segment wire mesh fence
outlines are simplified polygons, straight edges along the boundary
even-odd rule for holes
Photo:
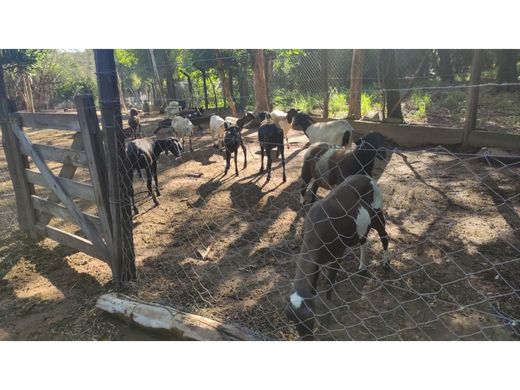
[[[3,147],[4,146],[0,145],[0,222],[3,228],[3,232],[7,236],[18,228],[17,220],[15,196],[11,180]]]
[[[520,206],[518,194],[520,167],[518,160],[487,155],[456,153],[441,146],[419,151],[392,148],[388,164],[379,179],[390,244],[388,255],[389,267],[383,266],[383,249],[375,232],[369,233],[366,254],[367,270],[359,270],[360,248],[357,244],[340,255],[329,253],[331,241],[348,236],[353,231],[338,231],[336,238],[324,237],[317,247],[319,263],[317,269],[304,276],[310,281],[317,275],[316,290],[307,304],[312,308],[314,337],[319,340],[505,340],[518,338],[519,300],[517,279],[520,264],[519,215]],[[164,156],[159,159],[160,204],[155,208],[147,193],[145,177],[134,182],[140,214],[134,217],[138,281],[132,292],[135,297],[184,309],[193,313],[246,327],[264,339],[291,340],[298,338],[294,321],[287,317],[286,308],[291,302],[305,234],[304,221],[310,211],[300,205],[301,170],[306,152],[306,138],[301,132],[291,131],[291,149],[286,149],[287,183],[282,183],[280,160],[275,160],[271,181],[259,174],[260,160],[256,128],[244,130],[248,164],[235,178],[233,169],[224,177],[223,151],[213,149],[211,137],[203,131],[193,137],[194,153],[184,152],[181,157]],[[329,272],[337,269],[337,276],[333,283]],[[239,151],[238,160],[241,168],[244,157]],[[324,197],[328,191],[320,190],[319,196]],[[357,219],[354,212],[350,224]]]

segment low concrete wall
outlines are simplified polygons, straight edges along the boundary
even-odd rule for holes
[[[351,124],[355,132],[362,135],[372,131],[377,131],[400,146],[409,147],[413,147],[437,145],[457,145],[462,143],[463,137],[463,129],[458,128],[436,127],[428,127],[402,124],[398,124],[357,120],[348,120]],[[520,150],[520,135],[502,133],[479,130],[475,130],[470,134],[469,141],[469,145],[473,147],[495,147],[507,150]],[[317,122],[336,120],[318,117],[312,117]]]

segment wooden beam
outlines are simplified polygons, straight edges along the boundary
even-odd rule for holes
[[[88,164],[87,156],[84,151],[72,150],[68,148],[64,148],[55,146],[39,144],[33,144],[32,148],[36,149],[44,159],[50,161],[63,163],[68,165],[83,166],[87,166]],[[22,153],[26,155],[30,155],[30,150],[27,150],[24,145],[21,148]]]
[[[58,176],[61,178],[72,179],[77,169],[76,165],[68,163],[64,163],[60,171]],[[70,149],[79,151],[83,150],[83,142],[81,134],[79,132],[73,135],[73,141]],[[37,216],[38,220],[47,225],[52,216],[49,214],[41,213]],[[49,201],[55,202],[59,202],[59,199],[55,193],[51,193],[48,198]],[[68,194],[72,194],[70,190]]]
[[[75,219],[71,215],[67,208],[61,205],[40,197],[36,195],[32,195],[31,199],[33,207],[38,210],[70,222],[76,223]],[[82,216],[87,219],[101,232],[101,223],[100,218],[94,215],[86,213],[82,213]]]
[[[56,179],[59,183],[71,197],[76,198],[80,198],[89,201],[94,202],[96,201],[94,191],[92,185],[85,183],[81,183],[70,179],[57,177]],[[25,176],[28,182],[32,184],[41,186],[46,188],[50,190],[51,189],[50,185],[46,182],[41,173],[29,169],[25,169]],[[49,196],[48,200],[58,203]]]
[[[40,223],[35,223],[35,229],[43,235],[59,243],[75,249],[88,255],[104,261],[108,263],[109,259],[106,257],[106,253],[100,251],[99,248],[92,244],[92,242],[82,237],[76,235],[48,225],[44,225]]]
[[[472,86],[468,88],[468,100],[466,120],[464,130],[463,141],[462,143],[464,147],[468,146],[469,136],[472,131],[476,128],[479,97],[479,85],[481,81],[481,64],[482,50],[478,49],[473,51],[473,56],[471,68],[471,80],[470,82]]]
[[[34,192],[34,187],[25,180],[24,172],[28,165],[27,157],[23,156],[21,152],[19,143],[13,133],[12,128],[13,123],[9,118],[9,112],[8,108],[9,104],[7,98],[0,100],[0,116],[2,135],[2,142],[15,195],[18,221],[19,228],[30,235],[33,239],[38,238],[33,228],[35,221],[35,215],[31,204],[30,197]]]
[[[58,180],[50,170],[37,150],[31,149],[31,145],[29,140],[21,128],[16,123],[13,127],[14,133],[21,145],[31,151],[30,156],[40,171],[44,179],[50,187],[51,190],[58,196],[60,200],[67,208],[77,223],[81,228],[83,232],[93,244],[99,248],[99,252],[104,254],[104,258],[108,258],[106,245],[101,239],[97,231],[90,221],[83,218],[80,210]]]
[[[21,121],[22,127],[28,127],[38,129],[52,129],[57,130],[80,131],[79,121],[77,115],[73,114],[43,113],[16,112],[11,114],[11,118]]]
[[[96,115],[96,109],[92,95],[79,95],[75,97],[75,102],[78,114],[83,142],[88,159],[88,163],[93,187],[101,223],[101,228],[109,249],[110,256],[115,252],[111,249],[113,244],[110,208],[107,177],[108,177],[107,166],[103,149],[102,135],[100,131],[98,119]]]
[[[238,327],[179,310],[175,308],[156,304],[141,302],[121,294],[111,293],[102,295],[97,301],[96,307],[146,329],[168,333],[176,337],[189,340],[208,341],[250,341],[259,340],[259,338],[249,331]]]

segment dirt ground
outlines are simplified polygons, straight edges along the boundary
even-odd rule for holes
[[[331,287],[324,276],[320,277],[317,305],[317,338],[323,340],[518,340],[520,313],[519,285],[520,277],[520,164],[489,163],[469,155],[456,155],[444,148],[426,150],[401,150],[402,154],[394,154],[379,182],[384,194],[392,267],[389,271],[381,266],[381,246],[374,232],[369,241],[371,263],[368,277],[357,273],[357,262],[351,253],[345,257],[330,302],[324,294]],[[294,272],[294,257],[299,251],[304,213],[299,204],[299,174],[307,140],[300,132],[292,131],[286,155],[288,181],[282,184],[279,160],[275,161],[271,182],[257,175],[260,163],[255,129],[245,130],[248,165],[236,178],[231,170],[225,178],[222,154],[212,148],[211,139],[206,130],[194,138],[194,154],[187,151],[180,160],[162,155],[159,162],[161,195],[158,208],[146,197],[144,182],[136,177],[135,187],[140,214],[135,217],[134,237],[139,279],[125,287],[124,293],[142,300],[175,306],[197,314],[243,325],[267,339],[293,340],[297,335],[282,313]],[[158,340],[167,338],[131,327],[97,310],[94,305],[99,294],[114,290],[109,269],[105,263],[46,239],[34,243],[15,230],[14,198],[9,195],[9,178],[0,174],[0,215],[6,226],[0,240],[0,340]],[[31,139],[55,145],[69,145],[72,136],[65,132],[30,132]],[[155,118],[145,119],[144,133],[151,134]],[[0,172],[5,172],[5,157],[0,155]],[[197,252],[209,250],[204,261]],[[243,156],[240,151],[238,166],[242,168]],[[190,177],[187,173],[202,173],[200,177]],[[77,176],[89,179],[84,171]],[[158,137],[168,137],[166,129]]]

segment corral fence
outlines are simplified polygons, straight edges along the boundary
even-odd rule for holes
[[[138,249],[151,252],[136,270],[131,204],[129,200],[129,174],[132,169],[127,160],[112,51],[95,51],[103,127],[101,131],[93,100],[89,95],[76,97],[77,114],[56,115],[8,113],[8,102],[2,101],[2,128],[10,176],[14,184],[4,194],[16,194],[19,227],[34,236],[46,236],[108,262],[115,280],[121,282],[138,278],[131,295],[248,328],[262,339],[291,340],[299,337],[284,312],[292,290],[296,264],[302,243],[304,211],[299,203],[300,182],[295,181],[282,190],[265,189],[257,175],[236,181],[220,178],[194,177],[198,199],[182,199],[184,210],[166,210],[164,218],[183,218],[182,229],[158,231],[171,240],[163,248],[152,238],[146,246],[140,241]],[[441,146],[416,151],[392,149],[392,157],[379,182],[385,193],[385,210],[390,238],[389,269],[381,267],[381,247],[373,234],[369,238],[368,258],[372,260],[366,272],[358,272],[359,251],[356,247],[321,267],[313,300],[314,337],[324,340],[380,340],[513,339],[518,338],[520,254],[519,161],[510,155],[458,153]],[[461,144],[467,134],[471,146],[518,147],[518,136],[493,134],[478,130],[467,133],[464,129],[415,127],[396,123],[378,123],[361,120],[352,122],[358,136],[372,130],[379,130],[398,145],[411,146],[418,139],[427,144]],[[301,60],[313,72],[296,72],[294,81],[272,78],[269,94],[280,108],[299,105],[297,100],[275,100],[298,87],[310,96],[307,111],[320,116],[323,86],[318,64],[323,58],[319,51],[303,53]],[[342,56],[331,56],[329,66],[329,103],[334,99],[332,90],[346,84]],[[61,147],[44,144],[34,134],[37,128],[54,129],[70,135],[69,144]],[[209,141],[197,152],[208,167],[214,153]],[[246,142],[251,163],[259,163],[254,154],[258,146],[253,134]],[[288,161],[297,158],[306,140],[286,151]],[[171,167],[158,162],[160,178],[172,177]],[[51,217],[76,224],[72,229],[51,223]],[[335,284],[328,279],[327,271],[335,267],[338,273]],[[136,187],[146,194],[144,180],[134,178]],[[472,85],[465,78],[462,84],[466,95]],[[369,93],[383,93],[375,83]],[[278,165],[271,180],[280,180]],[[181,195],[185,191],[180,185],[173,190]],[[442,95],[456,89],[440,89]],[[373,120],[377,112],[364,115]]]

